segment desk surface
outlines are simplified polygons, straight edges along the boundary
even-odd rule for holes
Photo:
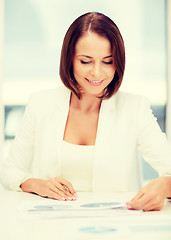
[[[0,189],[0,239],[5,240],[41,240],[53,238],[54,239],[72,239],[76,240],[99,239],[107,240],[114,239],[132,239],[139,239],[171,240],[171,202],[166,201],[164,208],[160,211],[147,212],[143,212],[139,215],[136,214],[136,210],[130,217],[127,210],[125,214],[115,214],[109,217],[88,217],[88,216],[65,218],[53,217],[33,219],[23,219],[19,210],[20,203],[28,200],[41,201],[45,201],[45,199],[33,194],[18,192],[13,192]],[[131,199],[135,193],[83,193],[78,193],[79,200],[98,201],[126,201]]]

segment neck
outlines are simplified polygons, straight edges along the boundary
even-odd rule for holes
[[[71,94],[70,107],[71,107],[82,112],[86,113],[95,112],[99,112],[102,100],[102,99],[95,97],[97,96],[87,95],[83,94],[81,99],[77,99],[79,98],[73,93]]]

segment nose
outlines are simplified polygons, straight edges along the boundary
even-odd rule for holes
[[[98,79],[101,75],[101,68],[99,63],[94,63],[92,66],[91,71],[91,75],[96,79]]]

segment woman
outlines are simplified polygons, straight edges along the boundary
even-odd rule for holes
[[[13,143],[8,159],[3,168],[2,182],[8,189],[30,192],[60,200],[76,200],[77,196],[76,191],[134,191],[137,184],[136,168],[138,164],[136,156],[137,146],[145,158],[159,173],[160,177],[152,181],[138,192],[136,196],[126,205],[131,209],[156,210],[162,209],[166,197],[171,197],[171,148],[164,135],[157,124],[155,119],[151,112],[148,101],[143,97],[120,92],[119,88],[122,82],[125,66],[125,53],[123,40],[119,30],[113,21],[103,14],[97,13],[87,13],[75,20],[69,28],[65,36],[61,53],[60,72],[61,79],[65,86],[56,89],[33,94],[30,99],[19,131]]]

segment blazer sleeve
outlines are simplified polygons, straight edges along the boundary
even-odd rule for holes
[[[166,137],[165,133],[162,132],[150,108],[150,105],[147,99],[143,99],[141,103],[139,116],[138,122],[137,141],[137,145],[143,156],[146,161],[158,172],[160,176],[165,175],[171,175],[171,145],[168,141]]]
[[[35,132],[36,124],[34,110],[34,102],[30,96],[23,118],[22,117],[20,128],[14,140],[13,140],[11,148],[8,157],[4,163],[2,167],[1,176],[1,183],[7,188],[11,190],[18,191],[22,191],[20,187],[20,186],[23,181],[28,179],[32,177],[29,170],[30,170],[31,163],[33,159],[34,151],[34,146]]]

